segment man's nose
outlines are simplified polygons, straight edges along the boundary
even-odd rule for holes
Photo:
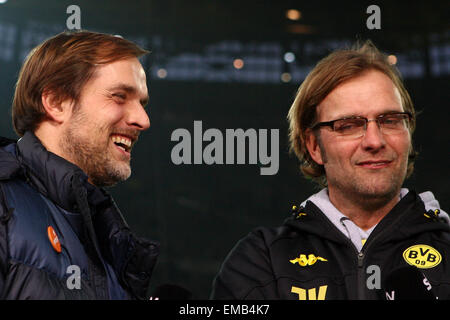
[[[373,150],[377,150],[383,148],[386,144],[385,138],[377,122],[378,121],[369,121],[367,124],[366,130],[361,142],[361,146],[366,150],[372,151]]]
[[[129,108],[127,116],[127,124],[130,126],[134,127],[135,129],[143,131],[148,129],[150,126],[150,120],[143,106],[138,102],[132,104]]]

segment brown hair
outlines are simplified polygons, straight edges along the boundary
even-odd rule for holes
[[[326,180],[324,166],[316,163],[311,157],[305,145],[305,131],[316,122],[316,108],[332,90],[345,81],[356,77],[368,70],[374,69],[382,72],[390,78],[398,90],[400,94],[404,110],[412,114],[409,130],[411,137],[415,127],[415,112],[411,98],[404,86],[399,72],[396,67],[389,62],[387,56],[379,51],[369,39],[362,46],[357,44],[353,48],[335,51],[320,61],[308,75],[299,88],[295,99],[288,113],[290,150],[294,152],[301,163],[300,168],[304,176],[317,182],[322,186],[326,186]],[[414,169],[414,159],[416,155],[411,143],[407,173],[408,178]]]
[[[13,100],[12,111],[12,120],[14,129],[20,137],[27,131],[34,131],[46,115],[41,99],[43,92],[52,92],[58,103],[67,99],[71,99],[76,103],[84,86],[94,74],[97,65],[110,63],[122,59],[141,56],[149,52],[135,44],[118,36],[86,31],[78,31],[74,32],[64,32],[46,40],[31,51],[27,57],[20,71]]]

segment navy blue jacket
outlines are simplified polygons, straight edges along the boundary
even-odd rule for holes
[[[0,297],[4,299],[145,299],[152,271],[158,255],[159,244],[133,235],[112,198],[103,190],[88,183],[86,174],[79,168],[66,160],[46,150],[34,134],[28,131],[17,143],[13,140],[0,138]],[[54,230],[57,240],[48,234],[49,227]],[[50,241],[56,242],[56,248]],[[79,274],[80,278],[73,278]]]

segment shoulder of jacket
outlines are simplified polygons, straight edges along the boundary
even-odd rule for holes
[[[3,209],[12,213],[10,215],[28,225],[32,225],[36,223],[44,223],[48,220],[49,212],[45,203],[40,194],[25,181],[21,179],[16,178],[0,181],[0,199]],[[20,210],[20,215],[15,211]],[[17,222],[14,227],[18,227]]]
[[[268,248],[272,246],[276,242],[283,239],[290,238],[298,237],[298,233],[292,228],[283,224],[282,226],[270,227],[263,227],[261,226],[254,229],[239,241],[241,245],[257,247],[261,249],[265,247]]]
[[[17,174],[21,169],[20,163],[14,155],[0,147],[0,181],[3,180],[7,180],[12,178],[16,176]]]
[[[40,269],[59,278],[66,276],[67,266],[73,264],[80,266],[81,270],[86,274],[87,266],[87,259],[82,245],[63,214],[58,207],[22,179],[13,179],[6,181],[0,182],[4,194],[3,205],[11,214],[5,223],[7,227],[7,236],[9,259],[13,261]]]

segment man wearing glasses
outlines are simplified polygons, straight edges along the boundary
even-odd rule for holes
[[[301,85],[289,114],[291,148],[301,162],[301,172],[324,188],[293,208],[293,215],[279,228],[257,228],[238,243],[228,256],[215,280],[211,297],[215,299],[277,299],[308,300],[345,299],[450,299],[450,231],[448,215],[439,208],[439,204],[431,192],[417,193],[402,187],[404,181],[413,171],[415,152],[412,145],[412,136],[415,126],[415,112],[410,96],[403,85],[397,70],[369,40],[359,48],[336,51],[319,62]]]

